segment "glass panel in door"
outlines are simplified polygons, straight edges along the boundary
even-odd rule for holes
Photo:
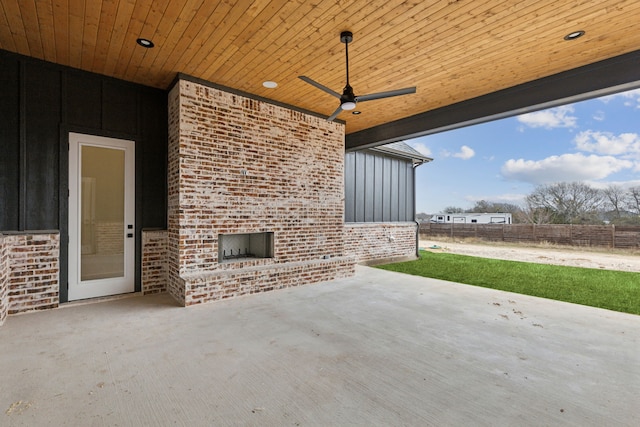
[[[124,277],[124,242],[125,230],[124,203],[125,197],[124,188],[125,154],[123,150],[83,145],[81,149],[81,178],[82,182],[80,218],[81,226],[81,258],[80,277],[81,281],[119,277]]]

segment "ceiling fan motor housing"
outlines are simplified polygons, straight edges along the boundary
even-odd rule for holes
[[[343,93],[341,97],[341,104],[343,104],[346,102],[351,102],[355,103],[356,102],[355,95],[353,91],[353,89],[348,83],[343,90]]]

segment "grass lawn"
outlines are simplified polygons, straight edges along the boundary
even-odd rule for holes
[[[570,267],[491,259],[452,254],[421,251],[420,260],[377,266],[382,269],[426,277],[439,279],[507,291],[597,307],[640,315],[640,273]]]

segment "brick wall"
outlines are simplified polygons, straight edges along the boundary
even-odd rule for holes
[[[3,324],[8,314],[8,278],[9,274],[8,265],[8,247],[6,241],[6,237],[0,234],[0,325]]]
[[[181,160],[180,147],[181,128],[180,117],[181,102],[180,97],[180,83],[170,91],[168,98],[168,134],[167,199],[167,222],[168,226],[167,235],[167,292],[184,306],[185,300],[185,283],[180,277],[180,222],[181,212],[179,187],[180,183],[180,164]]]
[[[412,222],[404,223],[345,223],[345,253],[354,255],[359,263],[368,264],[416,258],[416,241],[417,225]]]
[[[179,301],[186,305],[242,294],[299,284],[301,272],[306,272],[305,282],[324,280],[353,273],[353,259],[344,256],[343,191],[344,125],[270,104],[246,98],[187,80],[180,80],[169,94],[169,133],[168,290]],[[244,262],[218,264],[218,234],[274,232],[274,257],[246,266]],[[274,278],[267,281],[265,274]]]
[[[167,230],[142,230],[142,258],[141,275],[142,289],[143,295],[164,292],[167,290]]]
[[[59,303],[59,235],[55,233],[45,233],[41,234],[24,234],[8,235],[4,237],[6,247],[8,264],[4,270],[8,272],[8,314],[15,314],[29,311],[53,308],[57,307]]]

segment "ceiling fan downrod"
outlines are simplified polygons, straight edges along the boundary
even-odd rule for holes
[[[348,48],[348,44],[353,40],[353,36],[352,32],[346,31],[342,31],[340,37],[341,42],[345,44],[345,53],[346,75],[346,85],[343,90],[343,93],[341,97],[341,106],[342,110],[351,110],[355,109],[356,105],[355,95],[353,89],[350,85],[349,80],[349,65]]]

